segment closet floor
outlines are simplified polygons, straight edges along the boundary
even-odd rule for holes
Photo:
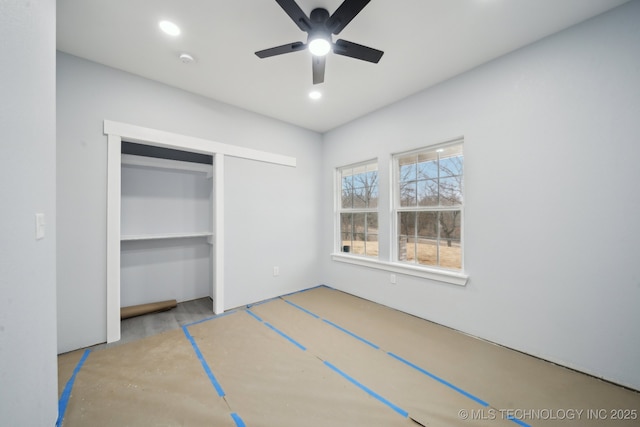
[[[113,343],[102,343],[90,348],[94,350],[109,348],[131,342],[160,333],[179,328],[187,324],[199,321],[214,316],[212,308],[212,301],[209,297],[205,297],[189,301],[178,303],[176,307],[170,310],[161,312],[148,314],[127,319],[121,321],[121,339]]]

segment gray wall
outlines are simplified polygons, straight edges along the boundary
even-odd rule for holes
[[[56,268],[55,129],[55,1],[2,1],[0,7],[0,132],[2,136],[0,156],[0,194],[2,198],[0,213],[0,424],[8,426],[54,426],[57,416],[56,306]],[[45,237],[39,241],[35,239],[35,213],[44,213],[46,222]]]
[[[227,157],[225,165],[225,235],[225,308],[234,307],[316,285],[320,282],[317,265],[319,232],[315,226],[320,222],[319,202],[321,138],[318,134],[66,54],[57,53],[58,228],[58,351],[62,352],[106,341],[106,137],[103,133],[103,120],[107,119],[295,157],[299,167],[292,168]],[[280,276],[272,277],[273,266],[280,266]]]
[[[636,187],[640,181],[640,119],[640,2],[636,1],[485,65],[324,135],[322,273],[326,284],[460,330],[640,390],[640,309],[640,264],[638,260],[640,193]],[[465,136],[465,265],[470,278],[466,288],[399,275],[397,285],[391,285],[389,273],[331,261],[328,255],[333,249],[333,168],[377,156],[380,163],[381,206],[388,206],[390,154],[447,140],[461,135]],[[390,245],[388,234],[389,211],[380,210],[381,254],[388,257]]]

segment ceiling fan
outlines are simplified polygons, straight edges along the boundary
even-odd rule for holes
[[[345,0],[331,16],[326,9],[318,8],[312,10],[308,18],[294,0],[275,0],[279,4],[300,29],[308,34],[306,44],[299,41],[255,52],[259,58],[266,58],[282,54],[300,51],[308,48],[312,54],[313,85],[324,82],[326,55],[330,50],[337,54],[374,63],[378,63],[384,52],[379,50],[341,39],[332,42],[331,34],[338,35],[367,4],[371,0]]]

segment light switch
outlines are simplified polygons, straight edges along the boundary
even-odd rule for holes
[[[35,213],[36,225],[36,240],[39,240],[44,238],[45,234],[45,217],[43,213],[37,213],[36,215]]]

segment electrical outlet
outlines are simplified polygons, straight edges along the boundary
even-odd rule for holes
[[[390,283],[395,285],[397,283],[396,280],[396,275],[394,274],[390,274]]]
[[[273,276],[275,277],[279,276],[280,272],[279,273],[279,268],[278,266],[274,266],[273,269]]]

